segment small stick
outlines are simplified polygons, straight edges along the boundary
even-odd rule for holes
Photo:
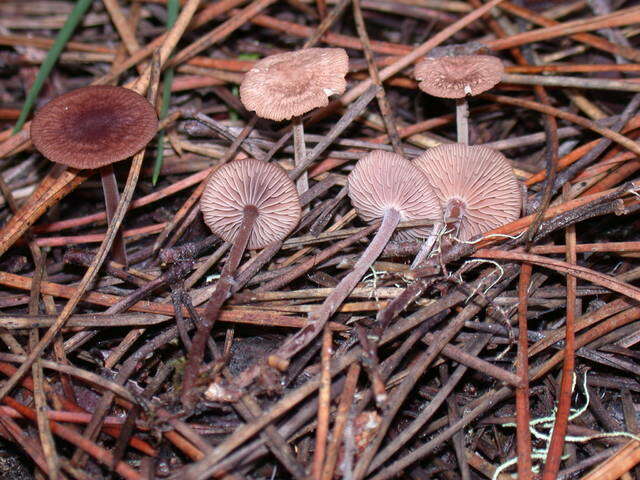
[[[559,76],[533,75],[513,74],[504,74],[501,82],[506,83],[522,85],[536,85],[558,87],[579,88],[617,91],[640,92],[640,84],[634,82],[622,80],[598,79],[577,77]]]
[[[310,48],[318,42],[341,15],[349,4],[350,0],[339,0],[336,5],[328,15],[326,15],[326,4],[325,7],[325,14],[321,14],[322,21],[319,26],[308,35],[304,35],[307,39],[302,48]],[[319,0],[323,2],[325,0]]]
[[[637,49],[628,48],[612,43],[602,37],[588,33],[575,33],[569,36],[572,39],[598,49],[628,58],[637,62],[640,58],[640,53]],[[535,24],[547,27],[559,26],[565,34],[568,33],[565,29],[567,23],[562,24],[558,22],[532,11],[509,2],[503,2],[500,6],[501,9]],[[495,49],[499,46],[492,42],[489,47]],[[499,39],[498,42],[508,41],[510,39]],[[510,45],[503,48],[509,48],[517,45]],[[538,33],[546,29],[538,29]]]
[[[547,457],[541,480],[553,480],[557,477],[563,453],[570,412],[575,360],[575,332],[576,302],[576,277],[567,274],[566,321],[565,350],[557,409],[553,431],[547,452]],[[567,227],[565,234],[566,250],[566,261],[573,264],[577,263],[576,250],[576,238],[575,225]],[[569,186],[565,184],[563,194],[565,200],[570,200]]]
[[[346,424],[350,408],[354,400],[360,368],[358,364],[355,363],[350,366],[340,399],[334,423],[334,428],[332,433],[330,442],[327,448],[327,454],[321,476],[321,480],[332,480],[338,457],[340,445],[341,445]]]
[[[518,324],[519,328],[517,362],[516,369],[517,374],[521,379],[521,387],[516,389],[516,422],[517,426],[516,433],[517,438],[518,472],[518,477],[524,480],[532,480],[532,464],[531,453],[532,449],[531,436],[529,429],[530,417],[528,350],[527,323],[527,303],[529,283],[531,278],[532,266],[528,263],[522,263],[518,287],[519,302],[518,307]]]
[[[325,458],[326,449],[329,426],[329,419],[331,396],[331,375],[330,368],[332,336],[330,330],[325,327],[322,339],[321,362],[321,382],[319,392],[318,408],[315,449],[312,464],[312,478],[318,480],[320,479]]]
[[[365,56],[367,63],[370,76],[374,84],[381,87],[376,96],[380,110],[387,132],[389,138],[392,144],[394,152],[400,155],[404,155],[397,126],[396,125],[392,109],[379,76],[378,70],[376,66],[372,51],[371,43],[367,32],[360,4],[360,0],[353,0],[353,4],[354,18],[359,37],[362,43]]]

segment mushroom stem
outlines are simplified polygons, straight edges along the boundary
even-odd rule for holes
[[[292,124],[294,143],[294,165],[297,167],[304,164],[306,157],[306,147],[304,139],[304,129],[302,116],[297,116],[292,119]],[[301,195],[309,189],[308,178],[307,172],[305,170],[297,180],[296,183],[298,194]]]
[[[182,396],[183,405],[187,406],[190,401],[193,387],[195,383],[199,368],[204,358],[206,342],[214,325],[223,304],[231,295],[234,283],[233,278],[250,238],[253,227],[258,216],[258,210],[255,206],[249,205],[244,208],[243,219],[235,238],[234,242],[213,293],[206,307],[204,315],[199,323],[188,353],[188,358],[184,372]]]
[[[326,322],[338,309],[370,267],[380,255],[389,241],[400,221],[400,212],[394,209],[387,209],[384,214],[381,225],[377,233],[355,265],[352,271],[346,276],[341,281],[326,298],[324,302],[309,315],[309,324],[284,343],[272,357],[283,360],[288,360],[313,340],[322,330]],[[277,364],[281,362],[270,362],[270,364]]]
[[[438,237],[438,233],[442,227],[442,223],[435,223],[432,231],[428,238],[425,240],[418,253],[411,264],[410,269],[414,269],[418,267],[422,262],[430,253]]]
[[[458,199],[452,198],[447,202],[445,207],[444,218],[449,220],[447,224],[452,226],[453,230],[452,234],[454,238],[458,238],[464,217],[466,214],[466,208],[464,202]]]
[[[465,145],[469,145],[469,135],[468,120],[469,116],[468,105],[466,98],[461,98],[456,100],[456,113],[457,135],[457,142]]]
[[[120,196],[112,164],[100,168],[101,179],[105,201],[105,205],[108,223],[110,224],[117,208],[119,202]],[[113,260],[125,266],[128,265],[126,250],[122,233],[122,227],[117,231],[112,248]]]

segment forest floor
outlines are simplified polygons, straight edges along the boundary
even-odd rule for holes
[[[215,0],[48,0],[38,1],[4,0],[0,10],[0,479],[62,478],[93,479],[419,479],[629,479],[640,478],[640,353],[636,347],[640,340],[640,218],[640,81],[640,2],[619,0]],[[436,147],[461,140],[460,101],[421,92],[413,67],[428,57],[478,55],[497,57],[504,68],[499,83],[483,94],[466,85],[468,142],[502,152],[517,183],[518,214],[463,237],[464,208],[448,208],[436,218],[401,219],[400,229],[351,288],[344,287],[381,224],[352,205],[354,167],[379,150],[411,160]],[[56,96],[90,85],[122,85],[147,98],[159,114],[158,133],[143,151],[113,165],[121,196],[108,223],[99,171],[55,166],[33,146],[30,134],[33,116]],[[208,230],[198,204],[205,186],[222,165],[249,157],[279,165],[291,179],[308,177],[308,187],[299,185],[301,218],[291,232],[247,253]],[[312,47],[345,49],[349,59],[345,89],[303,117],[304,143],[295,143],[300,122],[266,120],[245,109],[240,93],[242,79],[263,57]],[[426,241],[410,234],[443,224],[426,256],[412,264]],[[114,260],[120,230],[124,236],[127,264]],[[218,315],[204,309],[218,294],[225,303]],[[455,184],[468,167],[441,172]],[[467,67],[460,75],[479,79],[484,68]],[[483,193],[477,204],[492,203],[501,194]],[[502,218],[508,208],[495,204],[493,215]],[[479,171],[474,179],[484,187],[491,182]],[[201,334],[203,353],[197,356],[196,330]],[[268,105],[278,95],[262,94]]]

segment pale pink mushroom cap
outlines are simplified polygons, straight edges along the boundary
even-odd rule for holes
[[[302,115],[314,109],[328,105],[328,99],[331,95],[344,93],[346,86],[345,76],[348,70],[348,56],[343,48],[310,48],[301,50],[268,56],[256,63],[252,69],[247,72],[240,86],[240,98],[246,109],[257,112],[258,117],[279,121]]]
[[[439,198],[447,215],[457,208],[462,217],[458,239],[468,240],[475,236],[508,223],[519,218],[521,209],[521,190],[518,182],[507,159],[499,152],[483,146],[469,146],[461,144],[447,144],[428,149],[412,162],[423,171]]]
[[[275,241],[284,239],[298,224],[302,212],[295,186],[283,169],[274,164],[250,158],[234,161],[220,167],[210,179],[202,195],[200,206],[205,222],[213,232],[227,242],[233,241],[242,222],[245,207],[254,206],[258,211],[258,216],[253,227],[248,244],[249,249],[261,248]]]
[[[95,169],[128,158],[143,148],[154,136],[157,130],[158,120],[154,107],[144,97],[129,89],[115,86],[89,86],[74,90],[53,99],[37,112],[31,124],[30,134],[35,147],[49,160],[79,169]]]
[[[380,150],[369,153],[360,159],[348,177],[349,195],[358,215],[366,221],[372,221],[383,217],[386,210],[395,209],[400,213],[402,221],[431,219],[435,221],[442,219],[442,212],[439,200],[423,173],[409,161],[397,154]],[[413,237],[422,237],[427,236],[432,232],[432,227],[421,227],[403,231]]]
[[[419,62],[414,69],[414,76],[420,82],[418,88],[431,95],[442,98],[463,98],[467,95],[477,95],[490,89],[501,81],[504,70],[503,65],[499,58],[488,55],[464,55],[460,56],[446,56],[435,58],[428,57]]]

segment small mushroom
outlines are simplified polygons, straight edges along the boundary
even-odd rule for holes
[[[277,121],[292,119],[294,142],[294,161],[296,166],[304,162],[306,154],[302,116],[314,109],[328,105],[328,99],[331,95],[344,93],[346,86],[345,76],[348,70],[348,56],[343,48],[309,48],[306,49],[268,56],[259,61],[246,73],[240,86],[240,97],[245,108],[256,113],[259,117]],[[297,187],[300,194],[308,189],[307,173],[305,173],[297,180]]]
[[[457,218],[457,238],[464,241],[469,240],[475,236],[508,223],[520,217],[521,207],[521,189],[508,161],[500,152],[483,146],[471,146],[460,144],[447,144],[428,149],[413,161],[414,165],[424,173],[443,206],[445,218]]]
[[[45,157],[54,162],[78,169],[100,169],[108,220],[110,221],[117,207],[119,196],[112,164],[130,157],[143,148],[155,135],[158,122],[155,109],[144,97],[133,91],[122,87],[110,86],[88,86],[67,93],[53,99],[37,112],[32,122],[30,132],[34,145]],[[126,254],[120,233],[114,243],[114,259],[126,265]]]
[[[330,317],[334,314],[384,249],[401,221],[432,219],[436,221],[442,217],[440,202],[423,173],[409,161],[397,154],[384,151],[373,151],[360,159],[348,177],[349,195],[358,215],[366,221],[382,220],[378,231],[354,266],[352,271],[346,275],[327,297],[323,303],[310,314],[308,325],[288,340],[272,357],[288,360],[316,337]],[[412,233],[417,236],[423,236],[428,232],[421,229],[412,229]]]
[[[220,167],[212,176],[206,186],[199,205],[205,222],[213,232],[225,240],[233,244],[215,289],[206,307],[204,317],[198,326],[189,350],[187,367],[184,374],[182,399],[185,405],[189,405],[192,386],[194,385],[198,369],[204,357],[206,343],[224,301],[231,295],[234,283],[233,278],[246,248],[257,249],[282,240],[295,228],[300,219],[301,207],[295,186],[284,170],[275,164],[250,158],[235,161]]]
[[[158,121],[155,110],[146,98],[131,90],[115,86],[89,86],[74,90],[55,98],[38,111],[33,120],[31,127],[31,137],[36,148],[51,161],[79,169],[95,169],[128,158],[143,148],[156,133]]]
[[[200,204],[205,222],[213,232],[224,240],[230,242],[238,242],[237,234],[247,211],[255,208],[258,212],[247,243],[248,249],[259,249],[277,240],[285,238],[297,225],[300,217],[300,206],[299,199],[286,172],[275,164],[253,159],[243,159],[224,165],[212,176],[203,193]]]
[[[417,64],[414,70],[414,76],[420,82],[418,86],[423,91],[436,97],[456,99],[456,118],[458,133],[458,143],[469,144],[468,123],[468,107],[466,95],[477,95],[492,88],[500,81],[504,72],[504,68],[499,58],[488,55],[460,55],[456,56],[427,57]]]

